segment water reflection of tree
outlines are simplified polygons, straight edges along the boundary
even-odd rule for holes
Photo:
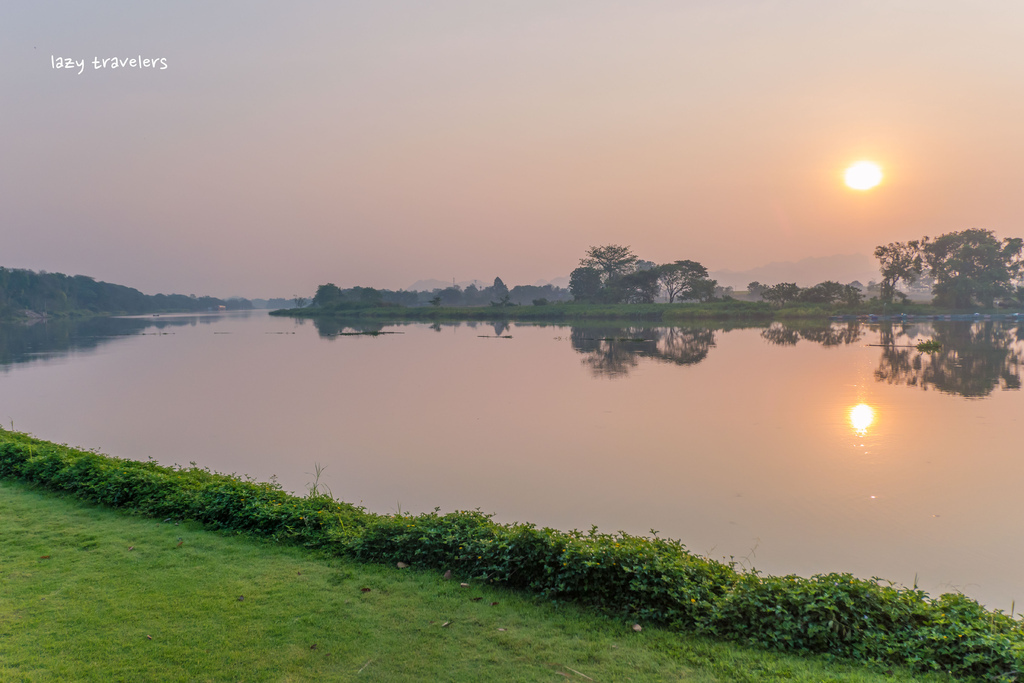
[[[190,316],[175,317],[138,317],[130,318],[108,317],[95,317],[80,319],[59,318],[30,324],[13,323],[0,325],[0,369],[5,369],[10,365],[65,355],[73,351],[78,352],[92,350],[118,338],[142,333],[151,328],[160,331],[169,328],[212,321],[216,317]]]
[[[573,349],[584,356],[582,361],[595,375],[612,377],[625,375],[638,365],[640,357],[680,365],[691,365],[701,362],[715,344],[715,332],[708,328],[599,327],[572,327],[570,334],[570,342]]]
[[[801,339],[828,346],[848,345],[859,341],[864,334],[860,324],[856,322],[841,324],[830,324],[826,326],[794,326],[776,322],[761,331],[761,337],[771,344],[785,346],[795,345]]]
[[[877,381],[918,387],[969,397],[985,397],[998,387],[1004,390],[1019,390],[1021,386],[1021,366],[1024,361],[1024,326],[1005,326],[998,322],[990,321],[977,323],[965,322],[953,322],[919,328],[884,325],[879,330],[882,353],[875,377]],[[941,349],[933,353],[923,353],[911,347],[926,336],[941,344]]]
[[[314,318],[313,321],[319,336],[323,338],[334,338],[343,333],[369,333],[381,331],[385,327],[383,323],[327,318]]]

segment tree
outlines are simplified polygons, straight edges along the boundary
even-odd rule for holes
[[[931,241],[926,237],[923,241],[922,251],[924,259],[935,281],[933,292],[937,303],[960,308],[968,307],[976,302],[987,308],[992,307],[996,296],[1012,295],[1014,282],[1021,274],[1024,242],[1021,238],[1006,238],[1001,241],[996,238],[991,230],[969,229],[945,234]]]
[[[601,275],[603,281],[633,272],[639,259],[628,246],[612,245],[597,247],[590,247],[587,251],[586,255],[580,262],[581,267],[595,268]]]
[[[682,292],[686,284],[685,275],[682,268],[677,264],[666,264],[658,267],[659,279],[661,286],[665,289],[669,304],[674,303],[675,298]]]
[[[861,289],[853,284],[846,284],[844,287],[840,302],[847,306],[857,306],[863,301],[863,294]]]
[[[503,282],[500,277],[496,277],[491,288],[492,294],[494,296],[500,301],[506,300],[509,295],[509,289]]]
[[[302,308],[306,306],[307,300],[306,298],[301,296],[295,295],[292,300],[296,308]]]
[[[825,281],[812,287],[800,290],[796,298],[800,301],[810,303],[855,305],[860,303],[862,296],[860,290],[852,285],[844,285],[834,281]]]
[[[905,300],[906,296],[896,290],[896,286],[901,280],[909,285],[922,273],[923,263],[919,241],[915,240],[903,243],[896,242],[883,246],[876,247],[874,254],[879,261],[882,278],[880,294],[880,300],[892,303],[894,296],[898,295]]]
[[[801,290],[797,298],[799,301],[807,303],[821,303],[830,304],[841,299],[843,292],[843,285],[837,282],[831,281],[825,281],[814,286]]]
[[[717,281],[710,279],[706,267],[696,261],[688,260],[682,260],[660,266],[658,270],[660,283],[666,290],[670,304],[677,298],[684,300],[697,300],[704,301],[713,298]]]
[[[435,290],[435,294],[441,298],[442,305],[449,306],[457,306],[461,304],[463,300],[463,291],[456,285],[440,290]]]
[[[781,305],[787,302],[795,300],[800,295],[800,288],[794,283],[779,283],[763,290],[761,295],[763,299],[777,305]]]
[[[357,296],[360,303],[378,305],[382,302],[383,296],[381,292],[375,288],[355,286],[357,287],[352,288],[352,293]]]
[[[575,301],[582,302],[595,302],[600,295],[602,284],[601,275],[599,271],[592,267],[580,267],[572,271],[570,276],[569,289]]]
[[[763,285],[756,280],[752,283],[746,285],[746,292],[756,299],[761,299],[761,293],[768,289],[768,285]]]
[[[626,303],[654,303],[661,289],[658,270],[653,269],[638,270],[610,281],[608,285],[609,289],[617,290],[615,298]]]
[[[312,301],[313,306],[324,306],[342,301],[344,297],[341,289],[332,283],[318,286],[317,290]]]

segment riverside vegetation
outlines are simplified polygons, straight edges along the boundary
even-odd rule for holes
[[[916,676],[904,668],[882,672],[850,662],[780,654],[649,626],[641,632],[580,607],[548,604],[524,592],[442,578],[440,572],[356,562],[295,546],[205,530],[196,523],[154,520],[91,504],[11,480],[0,480],[0,516],[3,520],[0,619],[0,681],[110,681],[114,680],[209,681],[311,681],[332,680],[477,682],[483,680],[669,681],[765,683],[895,683],[951,680],[944,674]]]
[[[920,591],[840,574],[774,577],[739,571],[735,566],[692,555],[678,541],[618,534],[540,529],[528,524],[499,524],[480,512],[376,515],[313,489],[306,498],[286,494],[276,485],[210,472],[196,467],[178,468],[113,458],[47,442],[0,429],[0,477],[21,480],[98,503],[157,518],[192,520],[214,530],[243,533],[296,544],[359,562],[397,564],[452,573],[460,580],[522,590],[556,604],[570,603],[599,610],[628,624],[660,625],[672,630],[730,640],[798,654],[825,654],[884,666],[904,665],[921,672],[947,672],[955,676],[1007,682],[1017,680],[1024,667],[1024,629],[1014,616],[988,610],[962,595],[949,594],[933,599]]]

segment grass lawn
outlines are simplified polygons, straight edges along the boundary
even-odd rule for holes
[[[0,481],[0,681],[719,681],[947,681],[946,677],[879,671],[820,659],[785,656],[646,627],[638,634],[625,624],[569,606],[556,606],[505,590],[444,580],[439,573],[362,564],[320,556],[308,550],[203,530],[197,526],[131,516],[9,481]]]

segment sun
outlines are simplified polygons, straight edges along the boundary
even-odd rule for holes
[[[859,161],[847,168],[844,177],[846,185],[852,189],[859,190],[868,190],[878,185],[883,180],[883,174],[881,168],[875,163],[868,161]]]

